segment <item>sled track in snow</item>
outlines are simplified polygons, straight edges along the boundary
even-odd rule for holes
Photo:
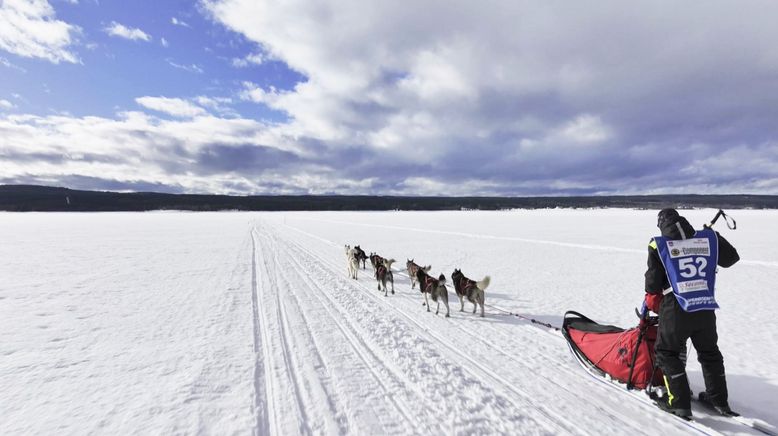
[[[353,352],[358,356],[368,369],[377,383],[386,391],[390,392],[389,383],[403,383],[390,368],[383,363],[363,340],[350,329],[345,326],[343,320],[345,315],[341,312],[336,315],[333,311],[337,305],[322,300],[321,295],[326,295],[325,291],[306,275],[299,272],[304,270],[294,257],[288,256],[287,258],[297,265],[298,269],[291,269],[283,268],[278,261],[276,271],[281,271],[281,275],[289,285],[290,293],[297,302],[300,315],[303,317],[303,324],[310,338],[315,339],[315,335],[300,303],[300,299],[297,295],[295,284],[289,277],[293,274],[297,276],[297,283],[304,281],[308,296],[312,295],[320,304],[329,319],[338,329],[346,339]],[[394,396],[390,396],[391,401],[397,412],[401,414],[405,422],[412,421],[412,414],[396,400]],[[375,365],[383,366],[396,378],[389,382],[375,369]],[[323,364],[323,359],[319,347],[314,344],[319,362]],[[279,250],[285,251],[282,246],[274,241],[274,250],[277,254]],[[334,416],[338,413],[334,404],[330,401],[330,410]],[[345,432],[346,426],[339,429],[341,434]],[[375,407],[380,409],[380,404]],[[274,235],[268,235],[271,239]]]
[[[370,299],[378,302],[414,325],[417,334],[421,334],[428,337],[432,343],[438,343],[445,347],[449,355],[454,357],[451,361],[468,363],[478,371],[467,367],[462,370],[470,373],[477,380],[483,375],[497,382],[497,385],[514,394],[506,399],[520,410],[529,408],[541,416],[533,418],[542,423],[552,432],[581,433],[577,424],[565,417],[533,401],[532,395],[461,351],[457,346],[439,334],[433,331],[408,314],[386,303],[386,299],[377,295],[363,284],[343,277],[351,286],[359,288]],[[320,265],[329,265],[327,273],[342,276],[341,269],[330,260],[326,260],[300,246],[296,241],[289,241],[296,247],[295,251],[302,255],[306,255],[316,259]],[[520,403],[516,402],[515,398],[522,399]]]
[[[254,373],[254,391],[253,408],[256,419],[253,431],[254,436],[271,434],[273,429],[277,428],[275,413],[272,409],[272,402],[260,400],[261,384],[265,386],[268,399],[273,397],[272,377],[268,377],[265,366],[268,361],[267,340],[262,338],[267,330],[260,315],[258,303],[257,262],[257,251],[255,235],[253,228],[250,232],[252,247],[252,290],[253,347],[255,356]]]
[[[354,326],[348,322],[348,314],[343,312],[339,304],[327,294],[333,290],[325,289],[314,280],[304,274],[299,274],[300,278],[305,281],[308,289],[327,314],[330,320],[339,330],[347,340],[354,351],[369,370],[376,382],[387,392],[391,392],[391,385],[400,385],[407,390],[413,391],[421,400],[424,396],[416,390],[414,385],[409,383],[403,375],[395,368],[387,364],[377,355],[375,351],[361,336]],[[414,413],[397,401],[394,395],[389,396],[393,405],[406,422],[414,422]],[[297,267],[296,271],[304,271],[303,266],[295,257],[290,254],[289,258]],[[376,366],[383,367],[384,371],[376,370]],[[380,374],[387,371],[389,377]],[[310,329],[309,323],[306,327]]]

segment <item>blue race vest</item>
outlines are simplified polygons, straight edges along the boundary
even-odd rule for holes
[[[660,236],[654,238],[660,258],[665,269],[675,297],[683,310],[687,312],[718,309],[719,307],[715,300],[714,295],[716,267],[718,260],[718,240],[714,231],[710,229],[696,231],[692,238],[681,240],[673,240]]]

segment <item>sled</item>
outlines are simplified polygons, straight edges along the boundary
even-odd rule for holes
[[[655,317],[648,318],[638,326],[626,329],[610,325],[600,324],[575,311],[567,311],[564,316],[562,331],[574,355],[583,365],[602,376],[624,384],[627,388],[644,390],[650,387],[662,385],[662,373],[655,365],[655,355],[654,346],[657,336],[657,321]]]

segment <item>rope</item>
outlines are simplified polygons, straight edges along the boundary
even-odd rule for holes
[[[531,323],[540,325],[556,331],[561,331],[561,328],[553,325],[549,323],[544,322],[525,316],[521,314],[502,309],[498,307],[492,305],[484,304],[486,306],[510,316],[514,316],[525,320],[531,322]]]

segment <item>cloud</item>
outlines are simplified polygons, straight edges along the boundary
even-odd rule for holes
[[[521,0],[497,7],[471,2],[415,2],[412,10],[397,2],[228,0],[201,0],[201,7],[214,20],[262,49],[260,59],[273,59],[272,68],[287,68],[300,76],[298,83],[259,78],[237,84],[231,97],[139,97],[145,112],[128,112],[112,117],[35,116],[6,113],[0,115],[0,174],[19,180],[115,181],[123,186],[165,186],[186,192],[477,195],[548,195],[664,193],[778,193],[778,132],[774,95],[778,95],[778,28],[773,23],[778,4],[740,1],[736,18],[728,2],[713,0],[701,12],[698,5],[648,1],[627,4],[614,0],[576,5]],[[172,67],[203,75],[203,67],[166,60]],[[268,117],[263,121],[243,118],[236,112],[254,104],[252,113]],[[239,57],[236,66],[250,65],[249,57]]]
[[[0,57],[0,65],[10,69],[15,70],[22,73],[26,73],[28,71],[27,70],[17,65],[12,63],[7,59],[3,57]]]
[[[205,72],[201,67],[196,64],[184,65],[186,64],[179,64],[167,58],[166,62],[173,67],[179,69],[189,72],[193,73],[202,74]]]
[[[206,111],[201,107],[197,106],[190,102],[179,98],[155,97],[146,96],[134,99],[137,103],[149,109],[165,113],[176,117],[189,118],[197,116],[205,115]]]
[[[3,110],[9,110],[14,108],[16,106],[13,104],[9,101],[4,99],[0,99],[0,111]]]
[[[768,17],[778,12],[778,5],[747,0],[735,20],[726,1],[710,2],[702,15],[694,4],[668,10],[669,2],[639,2],[641,14],[618,0],[576,6],[520,1],[494,8],[459,1],[440,8],[436,1],[415,2],[413,13],[393,1],[363,3],[341,0],[322,6],[303,1],[202,0],[202,4],[214,20],[262,47],[264,53],[306,77],[288,90],[245,82],[238,97],[285,113],[289,120],[277,128],[304,143],[323,143],[328,151],[362,147],[367,157],[349,168],[354,174],[379,176],[380,182],[364,186],[365,192],[406,192],[411,189],[442,194],[468,184],[474,192],[515,193],[604,193],[701,189],[700,193],[742,189],[765,193],[755,179],[775,179],[778,175],[742,171],[737,180],[710,172],[693,175],[689,169],[700,163],[724,169],[720,161],[732,163],[731,149],[739,147],[753,161],[763,158],[777,168],[771,148],[778,142],[778,125],[774,124],[775,103],[765,96],[778,93],[778,50],[774,44],[778,31]],[[380,155],[396,173],[377,167],[373,156]],[[739,24],[744,16],[751,24],[746,28]]]
[[[163,37],[161,38],[160,39],[160,44],[164,47],[166,48],[169,47],[169,42]]]
[[[23,57],[43,59],[56,64],[63,62],[76,63],[81,62],[76,54],[71,51],[71,47],[76,41],[81,32],[79,27],[56,19],[56,14],[54,9],[47,0],[5,0],[0,3],[0,49]]]
[[[175,17],[171,17],[171,23],[174,25],[184,27],[191,27],[190,25],[183,21]]]
[[[232,193],[305,193],[310,187],[298,181],[315,178],[319,171],[309,158],[298,153],[293,146],[287,147],[272,126],[249,119],[227,119],[204,115],[191,118],[168,120],[140,112],[124,112],[113,118],[93,117],[14,115],[0,116],[0,171],[3,183],[44,183],[91,189],[132,189],[146,187],[169,192]]]
[[[238,117],[239,115],[231,106],[233,102],[232,98],[226,97],[218,97],[198,96],[191,100],[201,106],[212,110],[212,111],[221,115],[232,117]]]
[[[233,58],[231,62],[232,65],[237,68],[243,68],[247,67],[251,65],[260,65],[264,62],[264,58],[261,53],[253,53],[241,58]]]
[[[146,42],[151,41],[152,37],[140,29],[127,27],[119,23],[115,22],[110,22],[112,23],[108,26],[103,29],[109,35],[135,41],[139,40],[146,41]]]

